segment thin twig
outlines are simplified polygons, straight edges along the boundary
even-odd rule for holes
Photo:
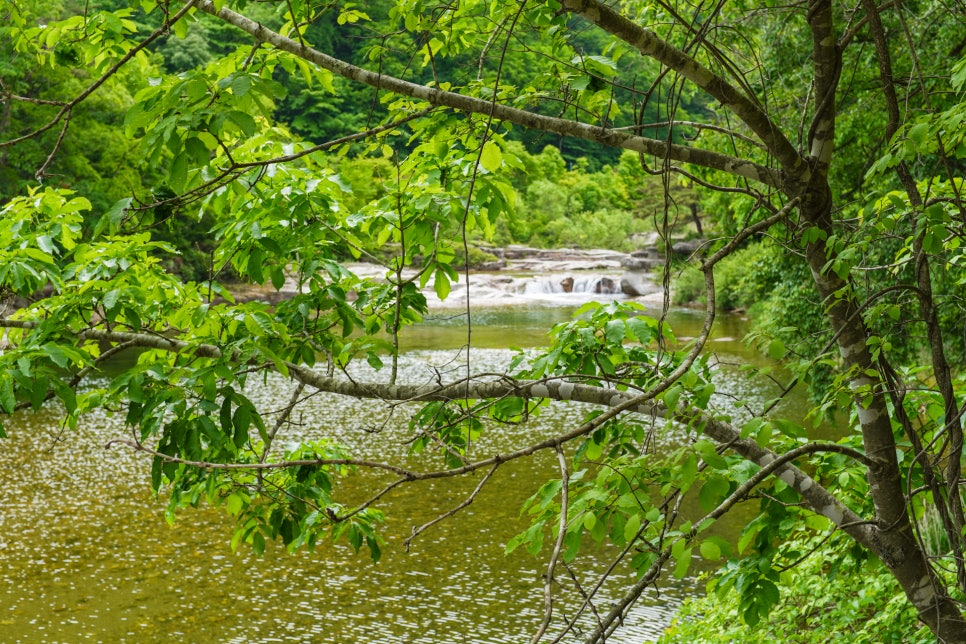
[[[281,410],[280,414],[271,430],[269,431],[264,444],[263,452],[260,458],[259,462],[263,463],[267,461],[268,455],[275,437],[282,426],[286,422],[297,405],[300,397],[305,387],[305,383],[299,382],[294,391],[287,406]]]
[[[50,122],[22,136],[6,141],[0,141],[0,148],[12,146],[40,135],[53,127],[74,107],[80,103],[93,93],[111,77],[125,64],[159,37],[169,32],[171,26],[179,20],[193,8],[197,0],[187,0],[184,5],[179,11],[145,39],[129,51],[116,63],[77,96],[62,107]]]
[[[553,585],[555,572],[567,530],[567,519],[569,504],[569,472],[565,456],[561,448],[557,445],[556,452],[561,474],[561,504],[557,538],[550,559],[545,577],[544,596],[544,604],[545,610],[543,619],[540,627],[531,640],[531,644],[537,644],[546,632],[552,619],[553,607]]]
[[[487,482],[497,470],[501,463],[496,463],[491,468],[484,476],[476,487],[464,501],[452,509],[428,522],[418,527],[414,527],[411,534],[403,543],[404,548],[408,553],[411,542],[429,528],[442,521],[453,516],[471,504]]]

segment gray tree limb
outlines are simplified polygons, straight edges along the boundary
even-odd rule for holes
[[[493,118],[538,130],[592,141],[606,146],[621,148],[721,171],[777,188],[782,187],[782,178],[776,170],[747,160],[719,153],[642,137],[623,131],[542,115],[493,102],[407,81],[361,68],[321,52],[271,30],[226,7],[218,9],[211,0],[201,0],[196,4],[200,10],[217,17],[260,40],[345,78],[400,95],[418,99],[435,106],[449,107],[465,113],[492,114]]]
[[[716,419],[702,411],[683,406],[670,412],[661,402],[649,399],[647,395],[572,382],[564,378],[543,380],[517,380],[508,376],[463,380],[437,385],[417,385],[364,382],[327,376],[307,367],[289,362],[285,364],[291,378],[320,392],[391,402],[421,402],[475,399],[496,399],[509,397],[579,402],[608,408],[608,413],[569,431],[509,453],[496,455],[438,474],[423,474],[418,478],[432,478],[462,474],[526,456],[547,449],[553,449],[591,432],[607,419],[626,411],[699,428],[708,437],[762,467],[767,467],[780,457],[777,453],[760,446],[753,440],[741,438],[739,430],[730,424]],[[786,462],[775,472],[782,480],[801,494],[814,510],[875,551],[873,540],[864,520],[843,504],[817,481],[796,466]],[[103,342],[123,342],[129,345],[187,354],[201,358],[221,359],[224,355],[219,347],[207,344],[194,344],[173,338],[143,333],[120,332],[89,328],[76,332],[75,337]],[[0,318],[0,328],[34,329],[39,325],[34,322]]]

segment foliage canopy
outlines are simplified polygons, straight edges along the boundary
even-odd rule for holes
[[[569,637],[575,623],[553,620],[554,579],[589,537],[614,541],[640,574],[611,608],[598,614],[586,641],[602,641],[619,627],[629,605],[668,568],[683,576],[695,555],[726,560],[714,592],[735,594],[745,625],[765,619],[780,596],[781,570],[815,534],[830,533],[858,559],[878,559],[925,627],[944,642],[966,642],[961,600],[966,587],[962,478],[964,229],[963,174],[966,64],[963,53],[962,12],[939,1],[845,6],[826,0],[788,5],[577,0],[331,3],[242,1],[26,3],[2,2],[2,20],[0,290],[27,303],[1,320],[7,344],[0,358],[0,408],[5,415],[59,399],[71,427],[85,411],[103,405],[125,416],[133,437],[116,441],[153,457],[152,485],[170,492],[171,510],[208,501],[238,518],[233,543],[262,551],[268,538],[311,549],[320,538],[341,538],[379,558],[380,496],[416,480],[491,473],[508,461],[552,452],[561,472],[529,501],[532,526],[509,545],[537,553],[550,535],[544,618],[533,639]],[[692,258],[705,286],[706,319],[702,335],[682,348],[635,305],[594,306],[553,330],[547,351],[513,361],[499,376],[473,376],[424,386],[396,383],[397,333],[426,312],[425,286],[444,299],[461,279],[456,255],[468,256],[468,240],[526,226],[513,184],[532,174],[531,198],[550,200],[553,186],[568,185],[567,199],[627,209],[633,180],[658,182],[666,194],[656,218],[663,228],[688,204],[674,202],[673,185],[696,186],[724,236]],[[808,275],[810,299],[793,299],[804,311],[755,339],[775,358],[788,360],[796,381],[823,383],[815,419],[836,409],[848,416],[846,434],[836,442],[812,440],[810,419],[783,417],[772,403],[739,420],[718,410],[707,340],[715,319],[715,272],[753,238],[770,240],[795,277]],[[328,438],[282,446],[288,419],[304,397],[318,393],[422,404],[410,421],[420,465],[361,460]],[[535,443],[491,454],[476,440],[491,423],[526,422],[548,399],[590,405],[585,421]],[[194,241],[207,269],[183,281],[164,269],[178,250],[164,239],[172,221],[209,231]],[[245,382],[271,370],[293,381],[292,399],[282,410],[260,409],[245,393]],[[385,490],[351,508],[340,502],[340,485],[355,471],[373,469],[395,476]],[[297,294],[281,303],[236,302],[221,281],[228,273],[276,290],[293,280]],[[740,503],[760,508],[735,544],[709,534],[709,526]],[[127,348],[141,351],[135,364],[92,387],[86,382],[110,357]],[[386,267],[384,280],[360,279],[344,263],[376,254]],[[368,360],[384,377],[363,383],[339,375],[355,360]],[[648,449],[650,433],[680,431],[680,446],[664,455]],[[567,163],[583,155],[600,182],[566,181]],[[689,521],[676,510],[681,496],[696,495],[706,515]],[[928,548],[920,520],[936,515],[943,550]]]

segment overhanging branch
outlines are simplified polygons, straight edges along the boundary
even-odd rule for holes
[[[693,57],[662,39],[655,33],[634,23],[610,7],[596,0],[563,0],[563,8],[582,17],[638,50],[642,54],[662,63],[699,87],[717,100],[731,111],[755,133],[788,174],[798,177],[808,171],[805,161],[757,102],[700,63]]]
[[[558,447],[588,434],[623,412],[635,413],[697,428],[705,435],[761,467],[768,467],[781,457],[750,439],[742,438],[737,428],[698,409],[688,408],[683,404],[671,412],[663,403],[653,399],[654,392],[640,394],[571,382],[567,379],[519,380],[507,376],[487,379],[467,379],[439,385],[395,385],[354,381],[326,376],[302,365],[284,363],[290,377],[319,391],[357,398],[399,402],[419,402],[516,397],[579,402],[608,408],[604,413],[566,432],[505,454],[498,454],[445,471],[419,473],[383,465],[378,466],[404,476],[422,479],[445,478],[475,471]],[[862,519],[808,474],[790,463],[784,463],[774,471],[778,477],[798,492],[814,511],[824,516],[865,545],[871,545],[870,534]],[[151,334],[84,329],[76,332],[75,337],[100,341],[129,343],[135,346],[189,354],[198,357],[220,359],[225,355],[218,346],[192,343]],[[0,327],[30,329],[39,326],[34,322],[0,318]],[[281,467],[285,464],[197,464],[209,467],[254,468]],[[865,456],[842,446],[837,450],[865,463]]]
[[[61,109],[57,113],[49,122],[19,137],[5,141],[0,141],[0,148],[10,147],[35,137],[49,130],[68,115],[72,109],[85,100],[120,70],[120,68],[133,58],[156,39],[168,33],[171,27],[188,13],[195,4],[195,0],[187,0],[184,6],[147,37],[127,52],[112,66],[79,94],[69,102],[63,103],[52,101],[31,101],[54,105],[60,105]],[[45,165],[49,164],[49,160]]]
[[[244,31],[255,38],[350,80],[393,93],[424,101],[434,106],[448,107],[462,112],[488,115],[492,113],[493,118],[513,123],[531,129],[588,140],[610,147],[617,147],[725,172],[776,188],[782,188],[781,174],[773,169],[737,157],[633,135],[627,132],[538,114],[485,100],[414,83],[361,68],[321,52],[271,30],[226,7],[218,9],[211,0],[201,0],[196,4],[199,9]]]

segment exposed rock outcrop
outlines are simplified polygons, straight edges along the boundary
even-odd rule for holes
[[[620,287],[623,294],[633,297],[647,296],[662,290],[662,287],[651,280],[649,275],[640,272],[626,271],[622,276],[620,280]]]

